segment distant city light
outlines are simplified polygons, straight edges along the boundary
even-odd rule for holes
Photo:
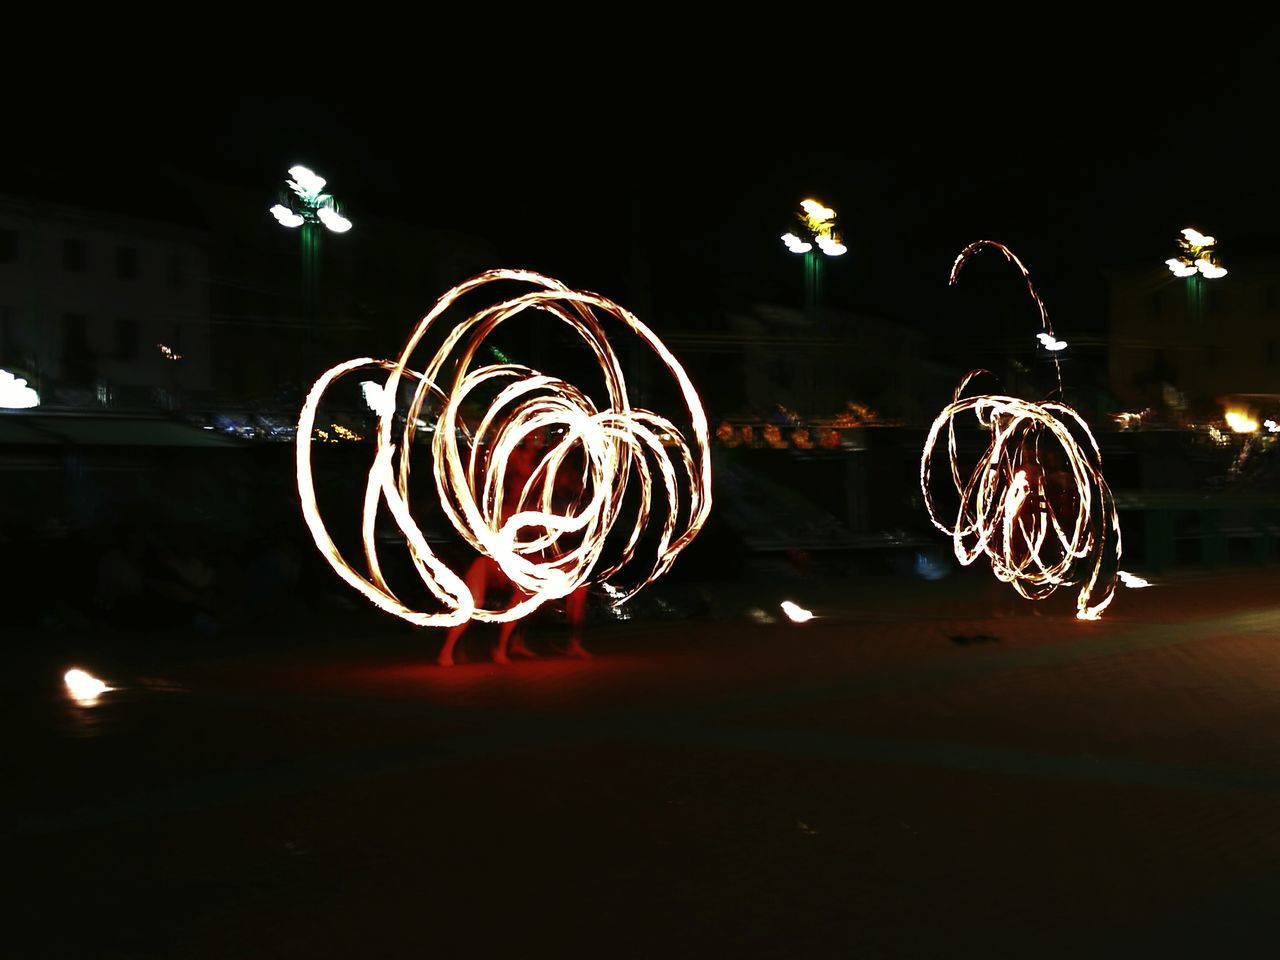
[[[1244,410],[1230,408],[1225,411],[1224,418],[1228,427],[1235,433],[1254,433],[1259,431],[1259,421]]]
[[[83,670],[74,668],[65,672],[64,681],[69,695],[81,706],[93,706],[102,694],[113,689],[102,681]]]
[[[6,370],[0,369],[0,408],[19,409],[29,409],[40,405],[40,399],[37,391],[27,385],[27,380],[18,377]]]

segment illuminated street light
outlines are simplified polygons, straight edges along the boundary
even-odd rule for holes
[[[801,210],[796,216],[800,226],[799,232],[787,232],[780,237],[789,252],[805,256],[805,312],[813,316],[821,294],[822,255],[826,257],[839,257],[847,252],[836,226],[836,211],[809,197],[800,203]]]
[[[343,234],[351,229],[353,223],[341,214],[338,202],[332,195],[324,192],[326,180],[303,165],[295,165],[289,169],[288,191],[282,191],[280,201],[268,210],[282,226],[292,229],[301,228],[304,279],[309,297],[314,295],[318,272],[321,225],[331,232]]]
[[[1171,272],[1177,277],[1192,277],[1198,274],[1208,279],[1217,279],[1226,275],[1227,271],[1216,259],[1214,252],[1216,245],[1216,237],[1203,234],[1189,226],[1181,231],[1182,237],[1179,241],[1180,254],[1165,261]]]

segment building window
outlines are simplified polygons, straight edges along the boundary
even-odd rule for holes
[[[63,316],[63,330],[62,359],[65,378],[69,383],[80,386],[87,386],[94,380],[95,374],[93,359],[89,344],[87,318],[84,314],[68,313]]]
[[[115,328],[115,359],[121,361],[130,361],[136,359],[138,355],[139,337],[139,326],[137,320],[126,318],[117,318]]]
[[[88,261],[87,245],[81,238],[65,238],[63,244],[63,263],[66,270],[74,272],[81,272],[87,269]]]
[[[138,276],[139,263],[138,252],[134,247],[116,247],[115,264],[116,277],[120,279],[134,279]]]
[[[16,230],[0,229],[0,263],[15,262],[19,256],[19,235]]]
[[[13,361],[18,350],[14,333],[9,307],[0,305],[0,360]]]

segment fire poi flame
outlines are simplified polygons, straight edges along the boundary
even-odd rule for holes
[[[490,270],[446,292],[416,326],[397,361],[358,358],[333,366],[316,381],[303,405],[297,429],[296,476],[304,517],[319,550],[338,575],[378,607],[418,626],[452,626],[470,619],[492,622],[515,620],[589,582],[600,583],[616,606],[664,573],[703,526],[712,505],[707,420],[698,395],[681,364],[645,324],[613,301],[528,271]],[[311,468],[311,445],[318,405],[335,380],[372,366],[388,371],[380,390],[363,389],[378,417],[377,444],[364,493],[361,533],[368,574],[358,571],[340,554],[319,513]],[[478,351],[494,330],[528,310],[542,312],[565,324],[584,341],[602,373],[608,402],[600,408],[586,392],[556,377],[510,362],[475,366]],[[432,426],[431,450],[436,492],[448,522],[473,549],[495,561],[520,592],[508,605],[490,609],[433,550],[410,509],[410,452],[419,424]],[[621,367],[601,319],[616,320],[645,342],[674,377],[687,410],[692,442],[669,419],[630,405]],[[419,610],[405,603],[387,583],[378,556],[374,527],[380,504],[385,504],[405,538],[417,574],[437,602],[438,610]],[[480,310],[450,328],[439,350],[416,373],[409,364],[424,337],[459,298],[497,280],[533,288]],[[531,437],[551,438],[512,508],[506,474],[512,452]],[[652,558],[641,561],[637,545],[661,506],[663,513]],[[461,405],[497,391],[474,430],[461,418]],[[397,399],[402,379],[416,385],[397,434]],[[563,471],[578,493],[567,506],[552,504]],[[616,529],[622,531],[620,555],[602,564],[605,542]],[[666,504],[655,503],[654,479],[662,484]],[[624,504],[627,488],[634,482],[639,494]]]
[[[1099,447],[1087,424],[1074,409],[1062,402],[1062,379],[1056,352],[1052,354],[1059,400],[1036,403],[1007,395],[964,395],[972,381],[989,371],[972,370],[962,378],[951,402],[932,423],[921,457],[920,484],[929,518],[937,528],[952,537],[956,558],[966,566],[985,554],[997,579],[1010,584],[1025,599],[1045,599],[1061,587],[1083,584],[1077,599],[1077,619],[1097,620],[1114,597],[1122,540],[1114,499],[1103,475]],[[950,475],[960,503],[952,525],[941,520],[932,489],[932,464],[945,426]],[[955,428],[955,418],[970,411],[991,434],[985,451],[967,473],[961,467]],[[1055,340],[1046,310],[1024,265],[1005,245],[985,240],[968,245],[954,262],[949,283],[954,284],[967,258],[986,246],[997,250],[1019,269],[1038,308],[1044,335]]]

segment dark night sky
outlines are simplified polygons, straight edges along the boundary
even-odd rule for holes
[[[814,195],[838,210],[851,255],[833,269],[832,301],[932,326],[946,310],[946,277],[952,257],[969,241],[987,237],[1007,243],[1030,267],[1060,328],[1102,329],[1100,267],[1161,261],[1172,254],[1178,230],[1189,223],[1221,237],[1221,257],[1277,250],[1275,180],[1267,137],[1275,82],[1234,73],[1193,93],[1170,97],[1167,78],[1134,70],[1124,82],[1082,83],[1077,74],[1036,86],[1002,86],[961,74],[943,76],[916,96],[859,85],[819,100],[745,95],[721,84],[667,94],[617,91],[514,102],[435,89],[421,98],[373,96],[209,98],[174,107],[142,101],[126,112],[89,101],[57,110],[30,103],[9,121],[14,148],[5,155],[4,193],[40,192],[160,213],[170,203],[153,171],[168,163],[261,192],[268,204],[291,162],[304,162],[325,175],[358,227],[361,213],[376,213],[475,234],[493,242],[509,266],[531,266],[621,299],[630,251],[647,251],[664,313],[696,318],[730,297],[786,297],[798,290],[799,269],[777,240],[801,198]]]

